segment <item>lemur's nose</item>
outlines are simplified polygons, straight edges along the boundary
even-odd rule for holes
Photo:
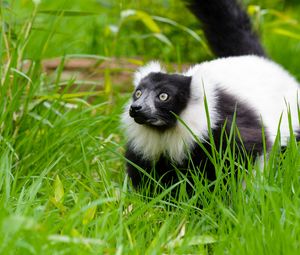
[[[130,110],[130,111],[135,113],[136,112],[140,111],[142,108],[142,106],[140,105],[133,105],[135,104],[131,105]]]

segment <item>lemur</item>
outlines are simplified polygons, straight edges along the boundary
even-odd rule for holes
[[[161,185],[168,187],[179,180],[178,171],[185,176],[193,165],[209,180],[215,180],[216,176],[214,165],[209,158],[206,152],[211,152],[210,134],[214,137],[215,146],[222,146],[220,140],[227,140],[221,134],[230,134],[232,123],[235,122],[239,135],[235,135],[235,143],[239,149],[256,158],[264,153],[264,146],[267,153],[274,144],[279,124],[281,143],[284,147],[290,139],[288,112],[291,117],[291,124],[296,136],[300,133],[298,114],[298,101],[299,83],[284,68],[268,59],[258,37],[252,28],[250,19],[243,7],[234,0],[185,0],[186,4],[190,11],[201,21],[206,38],[217,59],[194,65],[187,71],[183,73],[167,73],[159,63],[154,61],[135,71],[134,80],[135,91],[122,116],[122,122],[126,132],[127,140],[126,156],[127,162],[127,171],[134,187],[141,187],[148,178],[147,174],[154,173],[155,178]]]

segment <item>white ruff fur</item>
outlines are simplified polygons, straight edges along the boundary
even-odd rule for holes
[[[165,71],[161,66],[159,62],[155,61],[151,61],[146,65],[142,67],[138,68],[134,75],[134,79],[133,82],[135,87],[137,87],[142,79],[148,75],[152,72],[160,72],[165,73]]]
[[[288,122],[287,105],[289,106],[291,112],[293,131],[299,130],[298,109],[298,103],[297,94],[299,91],[299,85],[293,77],[281,67],[273,62],[264,58],[255,56],[236,57],[224,58],[202,63],[194,66],[182,75],[192,76],[191,91],[191,98],[186,108],[179,116],[192,131],[200,140],[205,140],[208,135],[208,129],[204,103],[204,91],[208,103],[209,115],[212,129],[214,127],[219,118],[215,108],[217,99],[217,89],[223,89],[252,108],[255,113],[260,115],[271,143],[273,144],[277,133],[280,117],[282,114],[282,120],[280,128],[282,145],[286,145],[290,134]],[[128,110],[133,100],[130,100],[122,117],[122,122],[124,127],[129,141],[134,151],[146,159],[154,160],[163,154],[170,157],[174,161],[180,163],[187,155],[187,149],[191,149],[194,143],[193,135],[179,121],[174,128],[160,133],[146,126],[137,124],[129,115]],[[140,80],[152,72],[164,72],[161,67],[157,62],[153,62],[143,68],[139,69],[135,75],[134,83],[137,88]]]

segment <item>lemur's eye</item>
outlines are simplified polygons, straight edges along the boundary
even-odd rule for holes
[[[136,99],[137,98],[141,97],[142,93],[142,91],[140,90],[136,90],[135,95]]]
[[[166,101],[168,98],[169,97],[167,93],[162,93],[159,95],[159,99],[162,101]]]

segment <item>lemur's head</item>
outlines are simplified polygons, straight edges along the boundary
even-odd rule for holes
[[[178,74],[166,74],[157,62],[153,62],[138,70],[135,75],[135,90],[133,94],[132,103],[129,109],[129,115],[133,118],[135,122],[141,125],[146,125],[161,130],[165,130],[174,126],[175,126],[177,120],[175,115],[180,115],[187,105],[190,97],[190,91],[191,77]]]

